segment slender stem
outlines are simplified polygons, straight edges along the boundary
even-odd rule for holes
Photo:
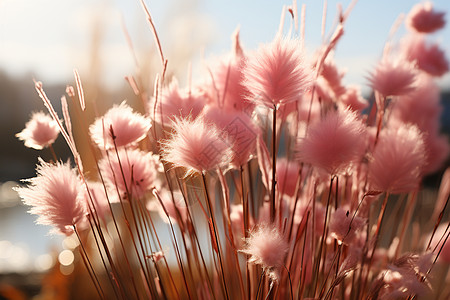
[[[223,285],[225,293],[226,299],[229,299],[226,282],[225,274],[223,264],[222,256],[220,247],[220,243],[218,237],[215,219],[214,213],[212,209],[211,201],[209,197],[208,189],[207,188],[206,177],[204,173],[202,171],[202,180],[206,198],[207,205],[209,212],[213,229],[214,237],[215,241],[213,242],[216,244],[217,248],[217,252],[219,260],[220,267],[222,278]]]
[[[83,244],[82,240],[77,230],[75,225],[73,225],[73,228],[76,235],[79,241],[81,247],[81,251],[80,252],[83,259],[83,261],[93,282],[96,289],[99,295],[102,299],[106,299],[97,276],[91,263],[88,256]]]
[[[333,182],[335,177],[333,176],[330,181],[329,191],[327,201],[326,209],[325,213],[325,217],[322,234],[320,241],[319,248],[315,263],[315,268],[314,268],[316,275],[315,274],[314,286],[314,290],[313,295],[315,295],[318,286],[318,282],[319,270],[322,254],[322,252],[325,242],[326,238],[327,222],[328,215],[330,203],[332,191]],[[325,264],[325,262],[322,263]]]
[[[435,225],[431,236],[426,249],[428,251],[430,249],[431,243],[435,234],[436,231],[443,217],[444,213],[445,210],[448,204],[450,199],[450,194],[447,198],[446,202],[443,208],[440,213],[437,221]]]
[[[278,106],[274,105],[273,111],[272,142],[272,183],[271,192],[270,213],[270,218],[271,222],[274,222],[275,220],[276,196],[275,198],[276,192],[276,160],[277,156],[276,137],[276,123],[277,111],[277,107]]]
[[[191,295],[185,272],[182,261],[181,256],[179,249],[178,244],[176,241],[176,235],[173,226],[173,224],[165,207],[164,206],[162,201],[158,193],[153,190],[154,194],[161,205],[168,219],[171,231],[174,241],[174,245],[176,252],[177,260],[179,264],[181,269],[181,273],[183,280],[183,282],[186,288],[186,291],[188,295],[189,299],[191,299]]]
[[[378,244],[381,226],[384,218],[386,206],[387,206],[387,201],[389,196],[389,192],[386,192],[381,208],[378,218],[376,230],[374,236],[374,243],[370,255],[367,268],[366,275],[363,282],[362,286],[363,290],[368,280],[369,275],[375,251]]]
[[[58,159],[55,151],[52,144],[49,144],[48,147],[51,153],[53,159],[55,163],[59,160]]]

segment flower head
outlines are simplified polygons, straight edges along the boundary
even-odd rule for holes
[[[56,232],[62,233],[68,235],[72,234],[72,227],[80,221],[85,216],[86,210],[86,203],[84,199],[83,184],[81,180],[77,175],[75,170],[70,167],[69,163],[64,164],[59,162],[55,164],[46,163],[41,158],[37,167],[37,177],[25,180],[29,186],[16,188],[16,190],[25,204],[31,206],[29,212],[38,215],[37,223],[56,227]]]
[[[366,142],[365,127],[354,112],[349,110],[331,112],[322,120],[311,125],[305,138],[301,139],[297,147],[297,158],[303,162],[308,163],[325,171],[330,175],[334,175],[347,172],[353,165],[361,159],[364,153]]]
[[[444,50],[441,49],[437,43],[432,44],[427,42],[423,36],[417,34],[409,37],[404,40],[401,46],[405,56],[408,60],[417,65],[419,69],[429,74],[430,75],[439,77],[445,75],[449,70],[450,66],[445,54]]]
[[[261,46],[254,55],[250,55],[244,68],[244,83],[251,94],[249,98],[250,101],[272,108],[276,105],[299,100],[301,95],[309,88],[311,80],[311,70],[307,67],[302,54],[299,49],[299,41],[291,39],[276,38],[272,43]]]
[[[196,118],[195,120],[187,119],[175,119],[172,125],[173,132],[171,138],[163,143],[162,154],[163,160],[171,164],[175,167],[182,167],[186,169],[185,176],[193,175],[194,173],[208,171],[228,164],[233,157],[232,151],[229,143],[225,136],[213,123],[208,123],[202,118]]]
[[[33,148],[37,150],[40,150],[54,143],[60,131],[59,127],[56,121],[49,115],[42,112],[34,112],[29,121],[25,124],[25,128],[21,132],[16,134],[16,137],[23,141],[26,147]]]
[[[386,191],[392,193],[396,193],[409,192],[417,188],[426,160],[425,144],[421,133],[417,127],[412,125],[401,125],[397,128],[389,128],[381,132],[378,142],[374,150],[369,167],[369,180],[373,190]]]
[[[216,87],[212,89],[213,99],[218,97],[217,104],[227,110],[234,110],[243,111],[251,113],[254,108],[254,104],[248,100],[250,94],[247,87],[243,82],[244,75],[243,74],[243,64],[244,58],[240,56],[237,56],[221,62],[214,70],[214,85]]]
[[[354,216],[354,213],[350,213],[350,212],[342,207],[340,207],[333,212],[331,218],[329,227],[331,237],[335,238],[339,243],[349,244],[355,239],[357,232],[366,224],[366,220],[358,216]]]
[[[386,97],[391,96],[397,96],[406,94],[414,90],[414,84],[416,80],[416,72],[411,65],[403,62],[394,62],[384,59],[377,66],[374,73],[372,73],[369,79],[371,87]]]
[[[252,232],[251,231],[249,238],[247,238],[245,247],[240,251],[249,255],[250,255],[249,262],[252,263],[259,264],[264,269],[266,273],[273,281],[277,281],[280,277],[280,273],[283,266],[285,257],[289,249],[289,244],[278,228],[273,225],[261,224]]]
[[[440,29],[445,26],[445,12],[438,12],[433,10],[433,6],[431,2],[426,2],[417,4],[413,7],[407,16],[406,23],[408,27],[418,32],[423,33],[430,33]]]
[[[212,122],[226,134],[228,141],[232,144],[233,157],[232,161],[233,165],[238,167],[247,163],[251,156],[256,150],[256,139],[260,132],[259,128],[255,125],[250,117],[241,111],[225,111],[214,106],[207,109],[204,117]]]
[[[118,152],[111,152],[108,157],[103,158],[99,163],[100,171],[104,177],[105,182],[109,188],[115,191],[117,187],[121,197],[126,198],[133,197],[140,198],[147,192],[157,184],[157,176],[158,168],[155,157],[151,153],[142,151],[138,149],[129,150],[125,149],[119,149]]]
[[[97,146],[102,149],[112,149],[115,145],[119,147],[137,143],[145,137],[151,126],[150,120],[138,113],[133,112],[132,108],[127,105],[124,100],[119,106],[115,105],[102,117],[98,118],[89,128],[92,139]]]
[[[344,106],[354,111],[362,111],[366,108],[367,108],[369,104],[367,100],[362,97],[361,94],[360,90],[358,86],[349,86],[346,90],[346,92],[341,96],[340,101]]]
[[[156,104],[156,110],[155,121],[162,124],[165,126],[171,126],[173,118],[185,118],[189,117],[196,118],[201,112],[206,102],[206,93],[197,89],[191,90],[183,90],[179,88],[178,81],[174,78],[168,86],[163,88],[161,97]],[[152,117],[153,115],[155,100],[153,97],[149,104],[149,109],[151,112]]]

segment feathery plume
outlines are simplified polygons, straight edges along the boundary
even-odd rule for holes
[[[369,81],[372,88],[380,93],[385,97],[392,96],[397,96],[406,94],[414,90],[414,86],[416,79],[416,72],[411,65],[401,61],[394,62],[384,58],[376,67],[375,72],[370,75]]]
[[[64,164],[60,162],[53,164],[47,163],[40,159],[37,168],[37,176],[23,181],[28,183],[28,186],[15,188],[22,200],[26,205],[31,206],[29,212],[38,215],[37,223],[45,225],[50,225],[55,227],[55,231],[64,234],[69,235],[73,232],[72,229],[85,215],[86,211],[86,203],[84,199],[83,186],[81,179],[77,176],[76,171],[70,167],[69,163]]]
[[[117,188],[122,198],[127,199],[130,197],[141,198],[152,188],[158,184],[157,179],[158,166],[155,158],[152,153],[143,151],[136,149],[129,150],[122,148],[115,153],[110,153],[108,157],[103,158],[99,163],[100,171],[104,177],[106,185],[113,191]]]
[[[21,132],[16,134],[16,137],[20,140],[24,141],[25,146],[33,149],[40,150],[54,143],[60,131],[57,122],[49,115],[42,112],[34,112],[31,117],[29,121],[25,124],[25,128]]]
[[[307,133],[306,137],[301,139],[297,146],[297,158],[301,161],[312,165],[332,175],[348,172],[355,163],[362,159],[365,149],[366,142],[365,127],[354,112],[349,110],[331,112],[322,120],[316,123],[312,124]]]
[[[176,118],[172,125],[172,134],[170,139],[162,143],[162,160],[171,164],[175,167],[180,167],[185,168],[185,176],[189,176],[199,172],[203,172],[212,170],[216,168],[225,166],[229,164],[233,157],[232,151],[229,143],[226,137],[214,124],[206,122],[204,118],[197,118],[193,120],[189,119],[182,119]]]
[[[250,92],[249,101],[271,108],[280,104],[299,100],[301,95],[310,87],[312,72],[307,66],[300,50],[300,44],[298,40],[277,37],[272,43],[261,46],[254,55],[249,55],[243,71],[244,75],[244,83]]]
[[[250,263],[259,264],[265,271],[267,276],[274,281],[278,281],[281,275],[281,270],[284,265],[284,259],[289,249],[289,245],[285,238],[275,225],[259,224],[256,229],[251,232],[249,238],[247,238],[245,247],[240,251],[250,256],[249,261]]]
[[[174,118],[184,118],[191,117],[195,119],[201,112],[206,102],[207,96],[205,92],[199,89],[187,90],[180,89],[178,85],[178,81],[174,78],[168,86],[163,88],[161,96],[156,104],[156,113],[154,117],[156,122],[162,124],[165,126],[171,126],[172,122]],[[149,110],[153,116],[155,101],[154,96],[149,103]]]
[[[124,100],[119,106],[115,105],[109,110],[106,113],[103,117],[97,118],[95,122],[89,128],[91,137],[95,144],[101,149],[113,149],[115,146],[120,147],[128,145],[132,145],[144,139],[151,126],[151,121],[147,118],[138,113],[133,112],[132,108],[127,105]]]
[[[408,14],[406,19],[406,23],[409,28],[421,33],[431,33],[440,29],[445,26],[445,12],[435,11],[431,2],[427,1],[427,2],[414,5],[410,12]]]
[[[424,142],[422,134],[416,126],[410,125],[401,125],[397,128],[389,128],[381,132],[379,140],[373,152],[369,167],[369,181],[373,190],[386,191],[392,193],[400,193],[413,191],[417,186],[422,175],[423,168],[426,162],[426,155]]]

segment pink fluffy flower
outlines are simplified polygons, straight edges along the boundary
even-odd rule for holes
[[[114,143],[118,147],[134,144],[145,138],[151,126],[151,121],[147,118],[138,113],[133,112],[132,108],[127,105],[124,100],[119,106],[115,105],[109,110],[106,113],[103,117],[97,118],[95,122],[89,128],[91,137],[95,144],[101,149],[109,149],[114,148]]]
[[[407,16],[406,23],[410,28],[418,32],[423,33],[430,33],[440,29],[445,26],[445,12],[438,12],[433,10],[433,6],[431,2],[426,2],[417,4],[413,7]]]
[[[339,72],[338,68],[332,60],[328,61],[326,61],[322,66],[321,73],[320,75],[325,79],[328,84],[328,85],[333,92],[334,96],[337,98],[344,94],[346,90],[344,86],[342,84],[343,73]]]
[[[181,167],[186,169],[185,176],[189,176],[199,172],[209,171],[219,167],[222,167],[230,163],[233,157],[231,145],[224,134],[212,123],[208,123],[202,118],[196,118],[195,120],[187,119],[180,119],[176,118],[172,125],[173,130],[171,138],[163,143],[162,152],[162,159],[176,167]]]
[[[205,118],[213,123],[226,134],[228,140],[232,145],[233,157],[232,164],[237,167],[241,166],[247,163],[251,156],[256,150],[256,139],[260,132],[259,128],[255,125],[250,117],[246,114],[240,111],[225,111],[214,106],[206,109]]]
[[[408,38],[404,40],[401,46],[405,56],[408,60],[416,64],[418,68],[427,73],[433,76],[437,76],[438,77],[442,76],[449,71],[449,63],[445,55],[445,52],[440,48],[438,44],[427,43],[424,37],[420,35],[413,35]]]
[[[411,123],[416,125],[422,132],[433,132],[439,130],[439,120],[442,109],[440,102],[440,92],[439,87],[435,84],[430,76],[425,75],[419,77],[418,85],[414,92],[400,97],[398,99],[392,107],[392,117],[399,119],[404,123]]]
[[[246,239],[246,246],[240,251],[249,255],[250,255],[249,261],[250,263],[259,264],[265,270],[266,274],[274,281],[279,280],[284,263],[285,257],[289,249],[289,245],[286,239],[279,230],[278,228],[273,225],[261,224],[254,230],[250,234],[249,238]]]
[[[375,72],[372,73],[369,79],[371,87],[386,97],[391,96],[397,96],[406,94],[414,90],[414,86],[416,79],[416,72],[411,65],[404,62],[395,62],[385,59],[376,66]]]
[[[430,287],[427,281],[422,281],[421,279],[426,273],[426,272],[431,265],[431,256],[427,254],[420,255],[407,254],[397,259],[391,263],[386,271],[381,274],[383,284],[380,293],[380,299],[405,299],[413,295],[423,296],[428,291]]]
[[[409,192],[417,188],[420,179],[422,175],[423,168],[426,162],[426,150],[422,134],[416,126],[408,125],[401,125],[397,128],[389,128],[381,132],[378,142],[374,150],[369,167],[369,181],[372,190],[386,191],[392,193],[398,193]]]
[[[99,163],[100,171],[108,187],[115,192],[117,188],[122,198],[127,198],[132,197],[141,198],[152,188],[157,184],[157,175],[158,169],[157,160],[151,153],[142,151],[137,149],[129,150],[123,148],[118,150],[118,156],[115,151],[110,152],[108,157],[103,158]]]
[[[424,134],[424,139],[427,156],[427,163],[424,169],[424,174],[429,174],[439,169],[448,157],[450,149],[446,135],[440,135],[440,125],[439,121],[442,108],[440,101],[440,92],[439,88],[427,74],[421,77],[418,86],[414,93],[399,97],[392,109],[391,118],[395,121],[399,120],[404,123],[410,123],[416,125]]]
[[[365,127],[354,112],[348,110],[331,112],[322,120],[311,125],[307,132],[307,136],[299,141],[297,148],[297,157],[300,161],[311,164],[313,166],[321,169],[332,175],[340,174],[349,171],[354,164],[361,160],[365,150],[366,140]]]
[[[249,56],[244,69],[244,82],[251,94],[249,100],[255,103],[271,108],[279,104],[299,100],[300,96],[309,88],[311,80],[311,70],[307,67],[302,55],[298,41],[291,39],[276,38],[272,43],[261,46],[255,54]]]
[[[424,174],[430,174],[437,171],[444,166],[446,161],[449,156],[450,152],[450,146],[448,136],[443,134],[439,134],[437,133],[431,133],[427,134],[424,138],[427,154],[427,162],[423,170]]]
[[[37,177],[25,180],[29,186],[16,188],[16,190],[25,204],[31,206],[29,213],[38,215],[37,223],[56,227],[54,231],[68,235],[73,232],[72,229],[85,215],[86,211],[83,189],[83,184],[81,180],[77,175],[75,170],[70,167],[69,163],[64,164],[59,162],[55,164],[46,163],[41,158],[37,167]]]
[[[357,232],[366,224],[366,220],[358,216],[353,216],[355,215],[344,208],[340,207],[335,211],[333,212],[331,218],[329,226],[329,230],[331,237],[335,238],[339,243],[349,244],[355,239]]]
[[[21,132],[16,134],[16,137],[23,141],[26,147],[32,148],[40,150],[54,143],[60,131],[59,127],[56,121],[49,115],[42,112],[34,112],[29,121],[25,124],[25,128]]]
[[[361,111],[368,107],[369,104],[367,100],[362,97],[361,94],[360,90],[358,86],[349,86],[346,90],[346,91],[340,98],[340,103],[354,111]]]
[[[251,114],[254,108],[254,103],[248,101],[250,94],[246,85],[243,84],[244,75],[243,74],[243,64],[244,58],[240,56],[236,56],[222,62],[214,69],[213,80],[214,78],[214,87],[211,88],[212,98],[217,100],[218,106],[227,110],[234,110],[243,111]]]
[[[156,104],[156,108],[154,107],[155,103],[155,97],[150,101],[149,106],[150,115],[155,115],[155,121],[161,124],[164,123],[164,126],[171,126],[173,118],[188,118],[186,117],[196,118],[201,112],[206,102],[206,93],[198,89],[189,90],[185,89],[180,89],[178,85],[178,81],[174,78],[168,86],[163,88],[162,93]]]

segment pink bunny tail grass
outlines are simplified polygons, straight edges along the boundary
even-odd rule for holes
[[[184,118],[191,117],[195,119],[202,111],[204,106],[206,103],[206,92],[198,89],[188,90],[180,89],[178,85],[178,81],[174,78],[168,86],[163,88],[161,95],[156,103],[154,96],[149,103],[149,110],[157,123],[162,124],[165,126],[171,126],[173,118]]]
[[[59,127],[56,121],[49,115],[42,112],[34,112],[29,121],[25,124],[25,128],[21,132],[16,134],[16,136],[19,140],[24,141],[25,146],[33,149],[40,150],[54,143],[60,132]]]
[[[256,153],[256,140],[261,131],[253,122],[251,118],[246,114],[240,111],[225,111],[214,106],[206,109],[204,116],[218,127],[226,136],[232,147],[233,155],[232,164],[236,167],[242,166],[250,160],[252,154]]]
[[[358,86],[349,86],[346,90],[346,91],[341,97],[339,103],[341,103],[344,107],[348,107],[350,109],[354,111],[360,112],[367,108],[369,104],[367,100],[363,98],[361,94],[360,89]]]
[[[170,138],[162,143],[162,160],[170,164],[175,167],[181,167],[185,169],[185,177],[189,176],[199,172],[203,172],[226,166],[230,163],[233,157],[231,146],[226,137],[214,124],[208,123],[202,118],[198,118],[194,120],[188,119],[180,119],[176,118],[172,125],[173,130]]]
[[[241,55],[226,59],[218,63],[213,72],[213,80],[214,87],[210,87],[211,98],[216,100],[217,105],[225,110],[234,110],[246,112],[250,114],[254,108],[254,103],[248,100],[250,96],[248,88],[243,81],[244,80],[243,69],[245,58]]]
[[[437,43],[428,43],[422,35],[414,34],[405,39],[401,45],[401,50],[404,56],[410,61],[415,64],[416,64],[417,68],[427,73],[432,76],[440,77],[446,74],[449,70],[450,66],[443,49],[441,49]]]
[[[408,14],[406,19],[406,23],[409,28],[416,31],[420,33],[431,33],[437,31],[445,26],[445,12],[435,11],[431,2],[426,2],[424,3],[420,3],[415,5]]]
[[[385,59],[380,62],[376,67],[375,71],[370,76],[369,81],[372,88],[377,91],[385,97],[392,96],[397,96],[404,95],[414,90],[416,78],[416,72],[412,65],[399,61],[395,62]]]
[[[93,141],[100,149],[111,149],[115,147],[120,147],[134,144],[145,138],[151,126],[151,121],[147,118],[138,113],[133,112],[132,108],[127,105],[124,100],[119,106],[115,105],[102,117],[98,118],[89,128],[90,134]]]
[[[117,188],[121,197],[125,199],[133,198],[141,198],[157,184],[157,167],[156,158],[149,152],[142,151],[138,149],[129,150],[125,149],[119,149],[118,152],[110,152],[108,157],[103,158],[99,163],[100,171],[104,177],[105,182],[113,194],[117,194],[116,189]]]
[[[300,140],[297,146],[297,159],[302,162],[310,164],[332,175],[349,172],[353,165],[362,159],[365,150],[366,140],[365,127],[354,112],[349,110],[339,111],[331,112],[322,120],[316,123],[312,124],[307,133],[306,137]]]
[[[77,175],[76,170],[71,168],[68,162],[64,164],[59,162],[55,164],[46,163],[41,158],[37,167],[37,177],[23,181],[28,183],[28,186],[15,188],[25,205],[31,206],[29,212],[38,215],[37,224],[49,225],[55,227],[55,232],[69,235],[73,232],[72,227],[82,220],[86,213],[86,204],[84,197],[83,189],[85,189],[81,180]]]
[[[433,132],[439,130],[439,118],[442,111],[442,108],[440,104],[440,94],[439,87],[433,82],[432,77],[425,75],[420,76],[418,82],[417,86],[414,92],[403,96],[400,96],[393,106],[392,109],[392,114],[393,118],[401,120],[404,123],[409,123],[414,124],[423,132]]]
[[[289,249],[289,244],[278,228],[273,225],[263,224],[259,224],[256,229],[252,231],[246,240],[246,244],[242,250],[240,251],[250,256],[249,262],[260,265],[265,270],[266,274],[271,280],[275,281],[279,280],[284,264],[285,257]]]
[[[391,193],[398,193],[411,192],[417,188],[426,162],[426,152],[424,140],[421,132],[416,126],[410,125],[401,125],[396,128],[388,128],[381,133],[378,143],[373,152],[369,166],[369,181],[372,190],[385,191]]]
[[[251,94],[248,100],[260,105],[272,108],[276,105],[299,100],[301,95],[310,88],[312,72],[307,65],[300,50],[300,42],[294,39],[280,38],[276,38],[272,43],[260,46],[257,52],[253,55],[249,55],[244,68],[244,82]]]

